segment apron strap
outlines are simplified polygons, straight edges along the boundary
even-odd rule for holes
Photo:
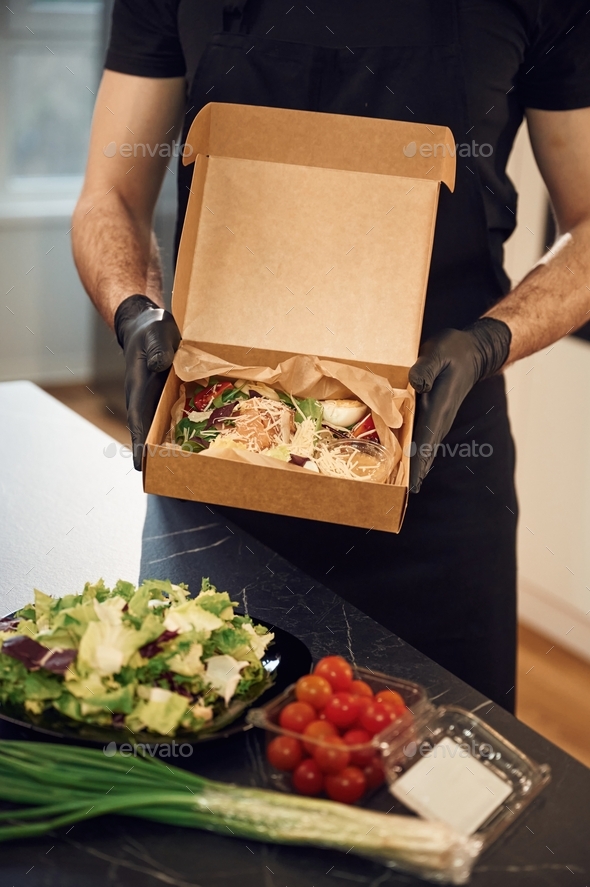
[[[223,31],[226,33],[239,33],[245,8],[249,0],[233,0],[233,2],[226,3],[223,8]]]

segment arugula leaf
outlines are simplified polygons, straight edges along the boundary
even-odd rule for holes
[[[323,416],[323,408],[319,401],[313,398],[299,398],[277,390],[278,395],[282,402],[291,407],[295,408],[295,422],[301,423],[305,417],[315,419],[317,431],[321,428]]]
[[[323,407],[317,400],[312,398],[304,399],[295,398],[299,410],[296,410],[295,415],[295,421],[300,424],[304,418],[310,418],[316,421],[316,430],[320,430],[323,416]]]
[[[236,401],[248,399],[248,394],[241,389],[232,388],[225,390],[213,400],[213,406],[216,408],[223,406]]]

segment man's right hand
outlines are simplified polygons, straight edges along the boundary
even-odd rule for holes
[[[123,301],[116,310],[114,321],[116,335],[125,355],[125,388],[129,430],[131,434],[134,467],[141,471],[143,447],[175,353],[181,340],[181,335],[172,314],[157,305],[144,295],[132,295]]]

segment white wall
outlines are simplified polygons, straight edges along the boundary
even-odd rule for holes
[[[553,346],[518,363],[507,372],[510,414],[517,447],[517,485],[521,510],[518,547],[519,567],[519,612],[521,620],[579,655],[590,658],[590,476],[590,344],[566,337]],[[543,239],[545,219],[546,193],[532,155],[526,128],[521,128],[508,170],[520,193],[517,230],[506,246],[506,266],[513,282],[518,282],[531,267],[544,249]]]
[[[0,328],[0,380],[28,379],[42,384],[87,383],[92,371],[92,327],[94,310],[78,279],[71,255],[70,237],[67,232],[71,224],[69,216],[74,203],[65,201],[64,215],[6,216],[0,219],[0,292],[4,295]]]

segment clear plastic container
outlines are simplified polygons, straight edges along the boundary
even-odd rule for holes
[[[466,755],[464,763],[469,770],[482,766],[503,783],[502,799],[474,829],[464,831],[452,830],[457,839],[448,852],[445,865],[434,870],[424,863],[388,862],[389,866],[414,873],[432,882],[448,884],[465,884],[480,853],[497,839],[500,834],[513,823],[550,780],[550,767],[536,763],[475,714],[456,706],[434,706],[429,700],[423,687],[413,682],[354,667],[355,678],[366,681],[375,693],[385,689],[395,690],[403,697],[408,711],[366,744],[350,747],[350,751],[371,752],[381,764],[385,780],[401,807],[396,813],[414,815],[418,812],[409,800],[402,800],[406,791],[395,794],[395,784],[426,756],[436,753],[441,742],[447,750],[455,747]],[[250,723],[265,730],[267,744],[279,734],[299,738],[299,734],[284,730],[277,721],[284,705],[295,700],[294,685],[264,707],[249,710],[247,718]],[[265,773],[268,785],[283,791],[293,791],[290,774],[275,770],[265,759]],[[453,807],[456,799],[443,795],[446,812]],[[423,810],[419,815],[426,819],[441,819],[449,824],[444,816],[427,815]],[[316,746],[327,744],[317,739],[305,740]],[[369,789],[358,803],[362,805],[372,793]]]
[[[386,776],[390,787],[425,756],[436,757],[436,749],[443,740],[450,740],[465,759],[465,766],[469,768],[469,758],[475,759],[503,782],[509,794],[487,817],[472,835],[481,840],[482,850],[490,845],[516,818],[531,802],[551,779],[549,765],[536,763],[475,714],[456,706],[441,706],[423,710],[405,734],[389,738],[387,746],[380,749]]]
[[[366,440],[343,439],[328,442],[324,444],[325,456],[319,448],[316,452],[316,461],[321,473],[342,477],[352,477],[358,480],[385,483],[392,471],[394,466],[393,456],[387,448],[379,443]],[[342,469],[338,464],[333,462],[333,456],[342,462]],[[325,458],[329,454],[330,458]]]
[[[414,724],[417,719],[422,720],[425,714],[432,711],[425,689],[418,684],[390,676],[361,667],[353,667],[354,678],[365,681],[376,695],[379,691],[388,689],[393,690],[400,694],[406,703],[407,711],[384,730],[372,738],[370,742],[349,746],[349,752],[372,757],[382,764],[386,776],[382,755],[397,741],[401,741],[401,748],[415,736]],[[278,735],[290,736],[301,740],[301,735],[284,729],[279,723],[279,715],[284,706],[296,700],[294,684],[281,694],[262,707],[250,709],[247,716],[248,722],[266,731],[266,745]],[[265,759],[267,780],[272,787],[282,791],[292,792],[291,773],[275,770]],[[328,746],[325,741],[306,737],[305,742],[307,746],[315,748]],[[371,790],[367,790],[361,802],[369,796]]]

